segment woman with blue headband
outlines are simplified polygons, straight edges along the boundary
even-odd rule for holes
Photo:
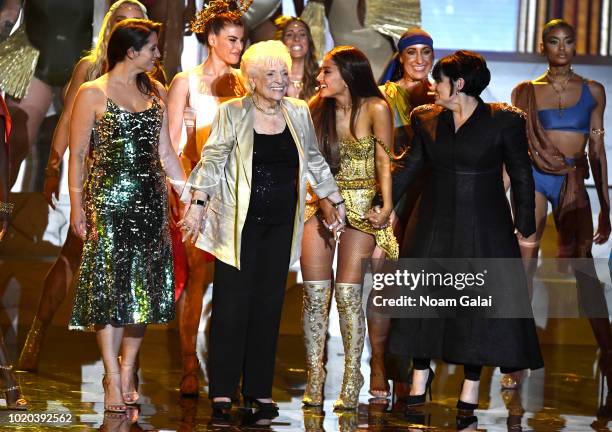
[[[398,52],[394,54],[385,69],[379,82],[381,91],[391,106],[394,118],[394,152],[398,157],[400,170],[403,160],[409,152],[411,140],[410,113],[417,106],[434,102],[432,86],[428,78],[434,59],[433,40],[427,32],[419,28],[411,28],[404,32],[398,43]],[[385,347],[391,319],[372,313],[368,313],[368,332],[371,348],[370,394],[375,398],[386,398],[390,396],[388,379],[394,379],[394,389],[397,395],[408,394],[409,388],[409,359],[401,359],[385,355]],[[392,221],[395,234],[401,246],[403,237],[408,239],[411,235],[411,228],[416,225],[409,222],[428,175],[425,171],[419,177],[395,209]],[[374,251],[373,258],[381,260],[385,253],[378,247]]]

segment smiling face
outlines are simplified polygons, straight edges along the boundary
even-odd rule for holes
[[[302,58],[308,54],[309,50],[309,44],[308,31],[305,24],[299,21],[293,21],[288,25],[283,34],[282,40],[289,50],[292,58]]]
[[[258,67],[254,68],[252,76],[249,78],[251,82],[251,86],[254,86],[254,92],[259,100],[264,100],[268,102],[279,102],[285,95],[287,90],[289,79],[289,72],[287,64],[279,60],[271,60]]]
[[[332,98],[342,95],[350,94],[350,93],[337,65],[330,56],[326,56],[322,63],[319,73],[316,78],[319,84],[320,89],[319,93],[321,97]]]
[[[212,33],[208,36],[208,42],[211,49],[222,61],[229,65],[235,65],[239,63],[241,54],[244,46],[244,27],[231,24],[226,24],[219,32],[218,34]]]
[[[123,20],[135,18],[136,19],[144,19],[145,17],[140,7],[132,3],[127,2],[123,4],[117,8],[112,19],[112,24],[113,26]]]
[[[434,56],[433,49],[427,45],[421,44],[415,44],[404,49],[401,54],[400,59],[403,66],[404,74],[406,76],[412,81],[421,81],[426,79],[433,65]]]
[[[451,80],[446,76],[442,73],[440,77],[441,79],[439,82],[437,81],[434,82],[435,104],[445,107],[449,108],[456,96],[453,92],[453,87]]]
[[[154,70],[157,61],[160,57],[160,53],[158,47],[158,37],[156,32],[152,32],[148,38],[146,43],[140,51],[134,51],[134,60],[139,68],[146,72],[150,72]]]
[[[548,33],[540,47],[542,54],[546,56],[548,61],[551,66],[564,66],[570,64],[575,54],[576,46],[575,36],[571,29],[564,27],[557,27]]]

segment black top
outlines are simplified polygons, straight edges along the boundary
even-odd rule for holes
[[[299,158],[296,146],[288,127],[286,127],[282,133],[273,135],[260,134],[254,131],[254,141],[252,167],[252,175],[251,194],[247,219],[256,223],[270,225],[293,224],[294,220],[297,202],[297,177],[299,166]]]
[[[77,0],[27,0],[24,6],[24,14],[28,39],[32,45],[41,52],[36,67],[35,76],[51,86],[64,86],[70,79],[73,68],[83,54],[91,48],[93,11],[93,1]]]

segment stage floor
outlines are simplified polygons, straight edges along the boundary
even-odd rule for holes
[[[102,367],[93,334],[66,330],[60,327],[52,327],[45,343],[39,373],[18,373],[23,391],[30,404],[28,412],[0,411],[0,430],[50,430],[91,430],[132,431],[137,430],[184,431],[215,430],[338,431],[372,430],[379,431],[436,431],[457,430],[455,405],[462,376],[461,368],[438,364],[433,389],[433,400],[422,411],[406,418],[402,406],[370,402],[368,392],[368,354],[364,352],[362,368],[367,384],[362,388],[358,412],[334,413],[332,405],[340,389],[343,362],[341,340],[337,337],[330,338],[328,346],[328,376],[325,392],[326,400],[323,410],[301,408],[301,398],[305,383],[304,351],[301,336],[280,336],[273,395],[280,408],[280,415],[269,424],[249,424],[252,419],[244,409],[235,409],[229,424],[214,424],[210,418],[210,407],[206,392],[202,392],[199,399],[180,399],[178,390],[181,374],[178,336],[175,330],[151,330],[145,337],[141,353],[140,386],[141,406],[128,415],[103,415]],[[498,431],[585,431],[590,430],[609,431],[605,410],[599,409],[601,386],[595,346],[544,345],[543,350],[546,368],[531,373],[520,391],[499,391],[499,370],[485,369],[481,384],[480,410],[476,410],[477,422],[462,430]],[[65,418],[71,417],[71,423],[49,424],[35,421],[38,414],[64,414]],[[206,382],[203,374],[200,382],[205,390]]]

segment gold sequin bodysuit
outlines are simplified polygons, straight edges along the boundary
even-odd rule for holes
[[[375,164],[375,153],[376,145],[380,145],[391,158],[391,153],[381,141],[374,136],[370,135],[357,139],[346,139],[339,141],[340,159],[340,168],[335,178],[346,206],[348,224],[355,229],[374,235],[378,246],[385,251],[388,257],[392,259],[397,259],[399,254],[399,247],[391,226],[384,229],[374,229],[368,221],[361,218],[371,207],[372,200],[376,194],[378,189]],[[306,212],[306,217],[317,211],[316,204],[308,204]]]

